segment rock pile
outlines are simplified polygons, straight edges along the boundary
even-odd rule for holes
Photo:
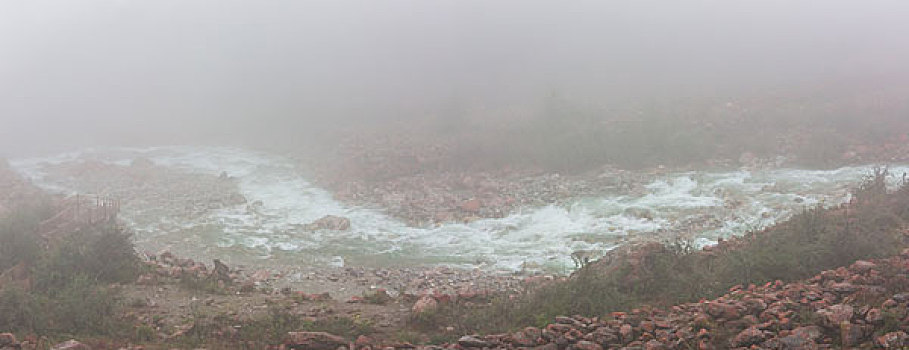
[[[145,255],[145,264],[149,266],[151,272],[140,275],[136,282],[141,285],[155,285],[167,279],[174,279],[179,280],[190,279],[198,281],[208,281],[222,289],[237,284],[243,279],[239,271],[233,271],[218,259],[214,259],[213,264],[211,269],[203,263],[195,261],[189,258],[184,259],[176,257],[168,251],[155,255]]]
[[[808,280],[786,284],[780,281],[770,282],[760,286],[734,286],[727,294],[712,300],[679,305],[664,309],[646,307],[599,317],[556,317],[553,323],[543,328],[529,327],[511,334],[467,335],[450,344],[419,346],[397,344],[394,348],[441,349],[529,349],[552,350],[566,349],[589,350],[612,349],[819,349],[864,348],[901,349],[909,345],[909,248],[901,256],[873,261],[859,261],[848,267],[825,271]],[[350,349],[386,349],[386,345],[351,343]],[[420,308],[434,307],[434,300],[422,298],[414,305]],[[294,344],[284,344],[292,349]]]
[[[360,178],[341,179],[333,178],[329,181],[322,181],[322,185],[329,187],[339,200],[355,203],[376,204],[387,210],[389,214],[405,219],[415,225],[504,217],[517,208],[524,206],[538,206],[556,203],[577,197],[592,196],[612,191],[630,191],[641,188],[648,178],[648,174],[637,174],[604,167],[594,176],[562,176],[555,174],[507,169],[496,172],[454,172],[422,173],[397,177],[380,181],[366,181]]]

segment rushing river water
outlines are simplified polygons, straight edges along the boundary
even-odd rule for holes
[[[820,203],[836,204],[848,199],[848,191],[870,173],[872,165],[829,170],[779,169],[755,171],[700,172],[674,173],[658,177],[638,191],[596,197],[578,198],[563,205],[525,208],[506,217],[463,223],[448,223],[433,227],[411,227],[377,209],[351,206],[336,201],[328,191],[317,187],[303,178],[294,162],[281,156],[234,148],[208,147],[157,147],[153,148],[89,150],[46,157],[13,160],[10,164],[38,185],[55,192],[72,193],[83,191],[70,176],[53,176],[57,165],[93,161],[129,166],[136,158],[149,159],[156,165],[191,174],[217,175],[225,171],[236,180],[240,193],[251,203],[257,203],[253,211],[248,204],[215,209],[197,217],[167,217],[139,202],[124,206],[120,216],[136,233],[136,242],[140,249],[170,249],[180,253],[202,257],[220,257],[244,263],[279,264],[385,265],[438,264],[512,270],[536,267],[562,273],[572,266],[570,253],[578,251],[604,252],[628,241],[638,239],[662,239],[675,234],[691,235],[700,244],[762,227],[784,219],[800,209]],[[350,230],[306,232],[299,227],[328,214],[350,218]],[[893,174],[903,174],[909,167],[890,167]]]

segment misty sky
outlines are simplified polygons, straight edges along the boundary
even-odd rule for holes
[[[868,77],[899,75],[909,71],[909,1],[545,1],[234,1],[222,0],[200,1],[17,1],[0,1],[0,156],[103,144],[143,145],[199,142],[226,143],[269,135],[282,138],[300,137],[324,128],[357,123],[425,117],[455,98],[483,108],[531,104],[552,91],[595,101],[690,96],[841,82]]]

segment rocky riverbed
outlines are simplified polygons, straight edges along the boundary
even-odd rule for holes
[[[453,343],[421,346],[396,343],[373,343],[366,338],[356,340],[305,333],[289,334],[281,348],[300,348],[395,349],[413,348],[422,349],[577,349],[581,350],[616,349],[807,349],[862,348],[902,349],[909,345],[909,319],[907,309],[909,301],[909,249],[897,257],[871,261],[858,261],[851,266],[825,271],[807,280],[785,284],[778,281],[759,286],[733,286],[727,294],[716,299],[678,305],[665,309],[648,307],[597,317],[569,316],[557,317],[544,328],[528,327],[514,333],[485,335],[464,335]]]

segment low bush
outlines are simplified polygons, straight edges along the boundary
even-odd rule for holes
[[[131,233],[112,223],[104,223],[84,228],[67,236],[62,242],[49,250],[39,262],[35,272],[36,285],[39,290],[49,290],[62,288],[69,284],[77,276],[84,277],[92,281],[104,283],[127,282],[135,280],[139,267],[139,262],[134,250],[131,238]]]
[[[116,318],[119,301],[119,292],[110,284],[135,280],[139,266],[129,232],[109,223],[86,226],[68,235],[61,241],[46,249],[43,242],[36,233],[40,222],[51,216],[50,206],[35,206],[21,209],[0,222],[0,266],[6,268],[18,264],[27,267],[30,290],[23,290],[19,284],[0,287],[0,329],[43,334],[68,334],[107,335],[118,334],[122,330]]]
[[[38,260],[41,252],[40,241],[35,235],[36,230],[40,222],[50,217],[53,211],[47,201],[40,201],[38,204],[17,208],[0,220],[0,272],[20,263],[33,264]]]

